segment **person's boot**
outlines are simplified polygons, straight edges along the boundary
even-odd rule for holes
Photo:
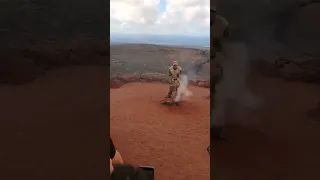
[[[172,96],[172,92],[170,91],[165,98],[171,98]]]
[[[180,106],[180,103],[179,102],[175,102],[174,103],[176,106]]]

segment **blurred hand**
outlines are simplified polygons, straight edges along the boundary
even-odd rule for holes
[[[117,149],[114,158],[113,156],[112,163],[114,165],[119,164],[123,164],[123,160],[121,155],[119,151]]]
[[[112,160],[110,158],[110,177],[112,173],[114,169],[114,168],[112,164]]]

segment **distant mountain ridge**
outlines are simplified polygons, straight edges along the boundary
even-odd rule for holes
[[[110,38],[111,45],[118,44],[138,43],[147,44],[156,44],[160,45],[177,46],[190,47],[197,48],[209,47],[210,45],[210,39],[209,37],[199,36],[188,36],[168,35],[134,35],[112,34],[111,33]]]

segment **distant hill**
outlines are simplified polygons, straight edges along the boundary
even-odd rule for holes
[[[193,63],[200,63],[206,61],[210,55],[208,50],[194,48],[184,47],[186,48],[178,47],[172,47],[161,45],[139,44],[133,44],[113,45],[110,48],[110,72],[111,76],[115,76],[121,74],[131,74],[135,73],[139,74],[144,73],[156,73],[167,74],[168,67],[171,65],[173,60],[178,61],[180,66],[186,71],[184,72],[190,72],[189,77],[191,79],[209,79],[210,73],[210,68],[209,64],[206,64],[201,71],[197,76],[191,69],[195,64]]]
[[[184,36],[170,35],[135,35],[111,34],[110,39],[111,45],[120,44],[126,44],[130,43],[139,44],[154,44],[172,46],[186,47],[199,48],[209,47],[210,45],[210,41],[209,37]]]

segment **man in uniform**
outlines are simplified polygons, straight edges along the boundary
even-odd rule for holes
[[[169,73],[168,71],[169,75],[168,73],[170,79],[170,83],[168,95],[167,94],[166,98],[170,98],[172,97],[172,93],[177,91],[178,88],[180,84],[179,82],[179,78],[181,74],[182,70],[180,66],[178,66],[178,62],[177,61],[173,61],[172,67],[171,65],[169,68]],[[177,106],[178,104],[179,106],[178,102],[175,102]]]
[[[213,48],[210,53],[212,58],[216,58],[215,57],[219,51],[220,53],[222,50],[223,41],[229,36],[229,22],[223,17],[219,15],[216,15],[216,9],[213,5],[210,10],[211,15],[210,16],[211,20],[210,24],[211,24],[210,32],[211,42],[211,47],[213,47]]]
[[[211,103],[210,101],[211,107],[210,113],[211,119],[211,128],[210,133],[211,139],[221,139],[221,135],[222,129],[224,125],[224,119],[223,117],[213,118],[212,113],[213,113],[213,109],[216,108],[215,104],[217,99],[216,94],[216,85],[222,80],[223,72],[223,68],[221,62],[222,59],[223,61],[223,52],[222,54],[224,40],[229,36],[229,22],[223,17],[219,15],[216,15],[216,8],[215,6],[211,6],[210,13],[210,20],[211,20],[210,24],[211,26],[210,30],[211,44],[211,48],[210,57],[213,69],[211,71],[210,86],[211,84],[211,91],[213,94],[211,97]]]

